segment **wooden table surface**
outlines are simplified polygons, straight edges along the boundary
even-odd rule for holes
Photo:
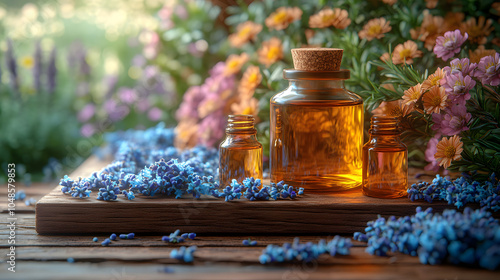
[[[199,236],[193,241],[186,242],[182,245],[196,245],[195,260],[192,264],[184,264],[169,258],[170,251],[179,246],[162,242],[160,236],[138,236],[133,240],[123,240],[114,242],[108,247],[101,246],[100,242],[109,236],[98,235],[99,243],[92,242],[93,236],[54,236],[38,235],[35,230],[35,208],[18,202],[16,208],[17,225],[16,236],[16,273],[8,272],[7,255],[10,245],[6,243],[9,236],[7,206],[7,185],[2,185],[0,191],[0,248],[1,260],[0,279],[141,279],[304,279],[483,279],[500,279],[500,273],[479,269],[445,265],[433,266],[420,264],[417,257],[396,253],[389,257],[377,257],[365,253],[365,243],[355,241],[350,256],[332,257],[324,255],[316,262],[309,264],[300,263],[280,265],[260,265],[257,259],[266,245],[293,241],[294,236]],[[37,184],[27,187],[18,184],[15,188],[25,190],[27,197],[40,198],[54,188],[53,184]],[[252,247],[241,246],[242,239],[250,238],[258,241],[258,246]],[[301,236],[302,241],[315,241],[329,236]],[[67,258],[74,258],[74,263],[67,262]]]

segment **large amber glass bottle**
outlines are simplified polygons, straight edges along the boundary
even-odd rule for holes
[[[232,179],[236,179],[238,182],[242,182],[245,178],[250,177],[262,180],[263,176],[262,159],[263,149],[261,143],[258,142],[256,135],[256,130],[254,126],[254,117],[251,115],[229,115],[228,124],[226,130],[226,137],[219,147],[220,159],[219,172],[220,186],[223,187],[230,185]]]
[[[370,140],[363,146],[363,179],[362,190],[365,195],[381,198],[395,198],[407,195],[408,170],[407,149],[404,143],[400,140],[400,132],[397,127],[398,123],[398,117],[375,116],[371,118]]]
[[[364,115],[363,102],[362,98],[344,87],[344,83],[350,76],[349,70],[339,70],[342,50],[336,49],[292,49],[295,69],[284,69],[284,78],[289,80],[289,87],[271,98],[270,141],[270,169],[272,182],[278,182],[282,180],[295,187],[303,187],[310,193],[326,193],[344,190],[360,186],[362,178],[363,119]]]

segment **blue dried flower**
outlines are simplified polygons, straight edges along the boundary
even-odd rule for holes
[[[117,237],[118,236],[114,233],[110,235],[109,239],[115,241]]]
[[[186,262],[186,263],[193,262],[194,258],[194,256],[193,255],[197,248],[196,246],[191,246],[187,248],[185,246],[181,246],[177,251],[177,249],[173,249],[170,254],[170,257],[176,259]]]
[[[94,237],[93,240],[93,242],[98,242],[98,238],[96,237]]]
[[[433,214],[431,207],[424,211],[418,206],[415,215],[398,218],[391,217],[387,220],[381,217],[376,220],[367,223],[366,234],[354,233],[354,239],[361,241],[368,241],[367,252],[378,255],[386,255],[390,252],[397,251],[414,256],[418,256],[420,261],[425,264],[439,264],[447,261],[456,265],[477,265],[489,269],[496,269],[500,264],[498,260],[500,245],[500,226],[498,220],[494,219],[491,214],[484,209],[476,210],[465,208],[463,213],[452,210],[446,210],[441,214]]]
[[[116,200],[117,198],[117,194],[121,193],[120,192],[119,188],[115,186],[115,183],[111,181],[108,180],[109,185],[108,185],[104,188],[100,188],[99,191],[97,199],[100,200],[109,201]]]
[[[26,197],[26,193],[22,190],[20,190],[16,192],[14,198],[16,200],[18,200],[23,201]]]
[[[110,239],[106,238],[108,239],[106,239],[100,244],[103,246],[107,246],[111,243]]]
[[[196,233],[189,233],[188,236],[189,239],[194,240],[196,237]]]
[[[162,237],[162,241],[173,243],[177,243],[184,242],[186,238],[182,237],[185,235],[179,236],[180,232],[180,230],[178,229],[173,233],[172,233],[168,236],[164,236]]]
[[[333,256],[338,254],[342,255],[346,255],[350,254],[350,248],[352,245],[350,239],[336,236],[327,243],[325,240],[321,240],[317,243],[308,242],[304,244],[300,242],[299,238],[295,238],[292,244],[288,243],[284,243],[282,246],[272,245],[268,245],[259,258],[260,263],[265,264],[275,262],[284,262],[299,261],[310,262],[317,259],[322,254],[327,253]]]

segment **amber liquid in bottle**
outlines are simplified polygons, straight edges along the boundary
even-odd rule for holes
[[[240,184],[246,177],[252,177],[263,180],[263,172],[262,163],[263,159],[262,154],[262,145],[258,141],[256,135],[256,130],[254,127],[254,117],[250,115],[229,115],[228,125],[226,129],[226,137],[219,147],[220,159],[219,173],[220,187],[225,187],[231,184],[232,179],[236,179]]]
[[[372,124],[370,132],[371,135],[369,143],[368,141],[363,148],[363,179],[362,190],[365,195],[381,198],[397,198],[407,195],[408,176],[407,147],[399,140],[400,133],[397,127],[398,118],[389,117],[380,117],[376,116],[372,118]]]
[[[275,96],[271,101],[271,151],[270,155],[271,177],[271,182],[278,182],[284,180],[287,184],[298,187],[303,187],[310,193],[326,193],[344,190],[360,186],[362,178],[362,164],[363,122],[364,112],[362,99],[353,93],[345,90],[343,79],[326,80],[302,79],[290,81],[290,88]]]

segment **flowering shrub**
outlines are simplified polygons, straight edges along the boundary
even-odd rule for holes
[[[405,118],[401,123],[405,130],[403,136],[410,149],[411,163],[422,166],[425,160],[432,163],[427,167],[437,171],[438,165],[454,168],[465,159],[460,149],[469,155],[477,152],[470,150],[475,140],[464,143],[459,133],[470,133],[468,124],[477,122],[474,114],[467,104],[472,91],[478,88],[477,82],[484,81],[495,87],[498,80],[488,66],[495,62],[495,50],[498,46],[499,24],[490,18],[500,13],[498,5],[493,5],[493,1],[483,1],[474,8],[466,1],[453,1],[451,10],[444,1],[421,1],[338,1],[334,2],[294,1],[258,1],[245,5],[228,7],[229,16],[226,20],[231,32],[225,45],[228,49],[225,62],[227,72],[235,77],[234,87],[219,104],[224,107],[223,115],[216,111],[189,123],[181,121],[177,128],[177,134],[188,136],[178,140],[178,147],[193,146],[200,143],[207,144],[204,137],[210,134],[210,144],[216,144],[222,135],[221,130],[225,123],[225,115],[231,113],[253,114],[259,118],[259,139],[264,145],[264,152],[268,152],[268,142],[269,98],[286,87],[286,83],[281,76],[283,68],[293,68],[289,49],[299,47],[335,47],[345,49],[342,67],[351,70],[351,79],[345,84],[364,98],[366,110],[376,113],[395,114]],[[469,167],[462,167],[462,172],[477,169],[489,172],[498,170],[498,165],[492,164],[488,168],[472,164],[475,160],[468,156]],[[185,97],[179,114],[198,101]],[[494,55],[482,62],[482,71],[488,75],[475,76],[480,70],[474,63],[479,65],[481,58],[488,55]],[[464,64],[462,74],[449,74],[457,64]],[[201,125],[205,117],[210,125],[217,123],[220,127]],[[441,136],[456,136],[447,140],[438,144]],[[489,145],[493,144],[494,133],[488,136]],[[420,148],[428,143],[429,148],[425,152]],[[494,105],[488,105],[487,112],[492,112]],[[489,152],[494,154],[497,150],[490,147]],[[468,60],[464,61],[468,49]],[[435,159],[436,149],[440,151]],[[452,59],[460,56],[463,60]]]

